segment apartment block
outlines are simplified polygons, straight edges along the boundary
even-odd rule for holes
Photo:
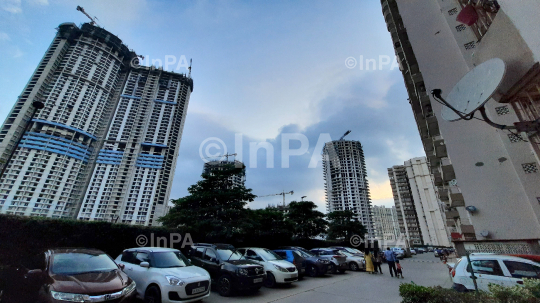
[[[398,240],[401,234],[400,231],[398,218],[396,208],[395,206],[389,207],[373,205],[372,209],[373,213],[373,217],[374,233],[375,238],[383,240]]]
[[[438,196],[446,205],[447,226],[455,229],[450,235],[459,252],[538,253],[540,236],[540,165],[539,158],[540,136],[537,132],[521,133],[498,130],[478,119],[449,122],[441,118],[442,106],[429,96],[431,89],[442,89],[444,98],[462,77],[476,66],[492,58],[501,58],[506,64],[506,74],[497,92],[485,105],[487,115],[498,124],[511,125],[515,122],[530,122],[540,118],[540,97],[537,90],[540,85],[540,41],[537,34],[540,22],[536,17],[540,12],[540,2],[532,0],[522,1],[518,4],[509,0],[482,2],[463,0],[433,0],[429,1],[381,0],[382,11],[395,48],[411,104]],[[470,16],[470,25],[458,21],[458,16]]]
[[[406,167],[402,165],[397,165],[387,169],[393,194],[400,232],[405,238],[407,242],[405,246],[410,247],[418,245],[424,245],[423,237],[419,222],[415,203],[413,199],[412,191],[409,182]]]
[[[188,76],[164,71],[158,68],[131,66],[137,55],[117,37],[104,29],[88,24],[78,27],[71,22],[59,25],[57,34],[0,130],[0,158],[3,165],[7,165],[5,174],[0,182],[0,213],[17,215],[121,222],[126,224],[155,225],[156,219],[166,213],[166,204],[169,198],[189,97],[193,89],[193,81]],[[33,101],[42,101],[45,106],[32,121],[28,121]],[[7,157],[14,151],[13,159],[6,164]],[[31,122],[29,132],[23,133],[25,126]],[[20,145],[14,145],[20,137]]]
[[[323,149],[323,169],[325,184],[327,212],[348,210],[352,211],[356,217],[365,227],[368,232],[368,236],[372,238],[374,236],[373,219],[365,161],[362,145],[359,141],[339,140],[326,143]]]
[[[242,171],[240,173],[232,175],[228,179],[231,183],[233,187],[244,186],[246,180],[245,165],[241,162],[237,160],[232,161],[226,160],[216,160],[212,161],[204,162],[203,174],[209,174],[213,171],[220,170],[227,166],[231,166],[237,168],[242,168]]]

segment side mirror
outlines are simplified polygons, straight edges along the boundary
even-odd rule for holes
[[[25,278],[30,279],[38,279],[42,277],[43,277],[43,271],[40,269],[32,269],[34,270],[30,270],[25,274]]]
[[[121,263],[118,264],[118,265],[121,270],[124,270],[125,269],[125,265]]]
[[[139,265],[139,266],[144,268],[148,268],[150,267],[148,262],[141,262]]]

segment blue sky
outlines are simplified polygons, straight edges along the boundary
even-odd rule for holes
[[[297,199],[304,195],[324,209],[324,182],[320,163],[316,168],[307,168],[312,155],[320,158],[321,151],[314,148],[321,133],[326,133],[336,140],[347,130],[353,130],[347,138],[360,141],[364,145],[373,204],[393,205],[386,169],[413,157],[425,156],[399,70],[386,64],[381,70],[361,70],[358,63],[355,68],[347,68],[345,60],[351,56],[358,62],[370,59],[379,60],[379,56],[394,56],[390,35],[387,31],[378,1],[218,1],[156,1],[134,0],[94,1],[44,0],[0,0],[0,92],[0,120],[4,120],[54,36],[58,25],[63,22],[86,23],[86,17],[75,9],[77,5],[82,5],[90,15],[98,17],[100,25],[120,37],[128,46],[146,57],[147,62],[158,59],[164,62],[166,57],[193,59],[194,91],[191,96],[171,196],[177,198],[187,194],[187,187],[200,179],[203,162],[199,155],[199,147],[206,138],[217,137],[226,144],[228,152],[235,152],[235,134],[241,134],[243,139],[243,161],[250,163],[249,143],[270,142],[275,150],[274,168],[266,168],[265,152],[260,151],[256,160],[258,168],[247,168],[247,184],[257,196],[292,190],[296,193],[286,200]],[[284,132],[304,134],[310,140],[307,154],[290,157],[290,168],[281,168],[281,136]],[[251,207],[258,208],[281,201],[280,197],[257,199]],[[177,61],[167,69],[186,73],[184,66],[177,70]],[[218,149],[211,149],[211,153],[218,153]]]

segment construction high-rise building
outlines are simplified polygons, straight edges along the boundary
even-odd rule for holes
[[[349,210],[353,212],[358,220],[363,224],[367,231],[370,238],[374,236],[373,222],[371,204],[364,155],[361,143],[358,141],[339,140],[326,143],[323,149],[323,169],[324,175],[327,210],[328,212]]]
[[[540,84],[540,50],[537,30],[540,26],[540,2],[533,0],[516,1],[506,0],[477,2],[465,0],[381,0],[382,10],[402,72],[412,108],[439,198],[446,203],[447,225],[456,230],[450,234],[458,252],[482,252],[528,254],[540,252],[540,134],[536,132],[511,132],[496,129],[480,120],[443,121],[441,114],[442,106],[429,96],[431,89],[441,89],[444,99],[465,74],[480,64],[494,58],[501,58],[506,63],[506,74],[496,93],[485,105],[486,115],[497,123],[511,125],[515,122],[530,122],[540,118],[540,96],[537,91]]]
[[[373,216],[374,234],[375,238],[382,240],[398,240],[400,236],[400,231],[397,213],[395,206],[389,207],[373,205],[375,206],[372,206]]]
[[[393,194],[400,230],[401,233],[407,241],[406,246],[411,247],[417,245],[424,245],[422,234],[416,210],[416,208],[408,178],[406,167],[402,165],[397,165],[387,169]]]
[[[244,186],[246,181],[245,166],[242,162],[236,160],[232,161],[226,160],[212,160],[214,161],[205,162],[203,168],[203,174],[210,174],[212,171],[221,170],[227,167],[241,168],[241,172],[233,175],[229,176],[228,180],[231,182],[232,187],[240,186]]]
[[[193,80],[186,75],[163,71],[159,68],[133,65],[138,56],[110,32],[87,23],[80,28],[72,23],[62,23],[57,34],[0,130],[0,159],[7,168],[0,182],[0,213],[17,215],[121,222],[127,224],[156,225],[156,219],[165,214],[190,95],[193,89]],[[34,101],[41,101],[45,105],[33,120],[29,131],[23,134]],[[15,152],[12,161],[5,163],[11,152]],[[16,142],[22,136],[22,142],[16,147]]]

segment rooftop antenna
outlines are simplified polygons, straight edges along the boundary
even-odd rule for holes
[[[91,20],[90,24],[93,25],[100,27],[99,26],[96,21],[97,19],[97,17],[92,18],[84,9],[83,7],[79,6],[77,6],[76,10],[81,12]]]
[[[514,125],[503,125],[495,123],[489,119],[486,112],[485,105],[496,92],[503,80],[506,72],[506,64],[501,58],[493,58],[477,66],[466,74],[454,87],[447,96],[446,101],[441,95],[442,89],[435,89],[431,91],[433,98],[438,102],[444,105],[441,113],[443,118],[448,121],[469,120],[473,119],[476,111],[480,111],[484,122],[495,128],[503,130],[516,130],[519,132],[531,132],[540,131],[540,118],[534,121],[522,122],[515,122]]]
[[[190,64],[188,69],[189,71],[188,77],[192,76],[191,75],[192,63],[192,59],[190,59]]]
[[[344,137],[351,133],[351,130],[349,130],[346,132],[345,133],[339,140],[340,141],[344,140]]]

